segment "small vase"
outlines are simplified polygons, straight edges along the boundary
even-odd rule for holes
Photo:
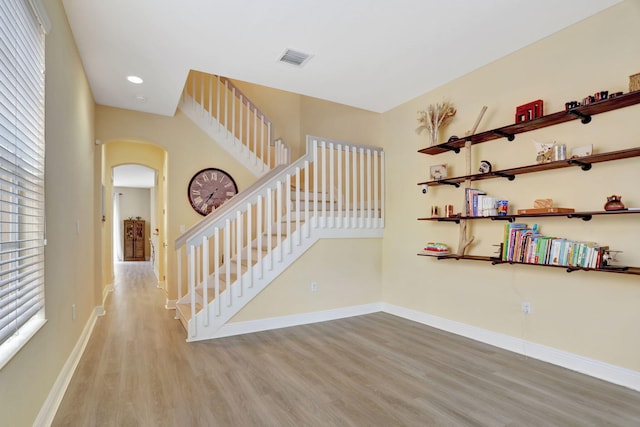
[[[607,201],[604,206],[604,209],[607,211],[623,210],[625,207],[621,200],[622,196],[613,195],[608,197],[607,196]]]

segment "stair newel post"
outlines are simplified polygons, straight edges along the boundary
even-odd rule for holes
[[[337,188],[338,192],[337,199],[337,227],[341,228],[343,223],[343,186],[343,174],[342,163],[343,155],[342,144],[336,144],[337,164]]]
[[[252,216],[253,218],[252,209],[252,204],[247,202],[246,209],[247,220],[246,223],[246,243],[247,253],[246,257],[247,261],[247,273],[248,287],[253,288],[253,275],[252,254],[252,250],[251,246],[252,242]]]
[[[334,206],[335,201],[334,178],[335,169],[334,166],[334,144],[329,142],[329,160],[328,164],[329,184],[329,202],[328,206],[329,212],[329,216],[328,227],[335,227]]]
[[[268,187],[267,191],[266,208],[266,226],[267,230],[266,234],[267,240],[267,251],[268,267],[270,271],[273,269],[273,264],[272,241],[272,231],[273,217],[272,219],[273,211],[273,198],[272,189]]]
[[[209,274],[209,242],[207,237],[203,235],[202,242],[202,275],[203,279],[202,283],[203,287],[203,308],[205,315],[204,325],[207,326],[209,325],[210,311],[209,312],[208,296]]]
[[[305,193],[304,199],[305,207],[304,212],[305,210],[305,217],[306,237],[310,237],[310,217],[309,206],[310,208],[309,199],[310,190],[309,185],[310,178],[309,171],[310,166],[309,161],[305,161],[304,165],[305,175],[304,173],[305,178],[304,187],[305,185],[304,195]]]
[[[285,178],[285,201],[284,206],[286,211],[285,218],[286,224],[286,228],[287,252],[290,255],[292,251],[291,230],[291,215],[292,217],[291,206],[292,202],[291,195],[291,175],[287,174]]]
[[[242,213],[239,209],[236,213],[236,269],[238,289],[238,295],[239,297],[243,295],[242,265],[242,227],[243,223],[242,218]]]
[[[230,307],[232,306],[232,296],[231,277],[231,268],[230,264],[231,254],[231,224],[229,219],[225,219],[224,238],[224,249],[223,256],[225,267],[225,277],[227,296],[227,306]]]
[[[220,243],[219,228],[215,226],[214,231],[214,291],[216,311],[216,316],[220,316],[221,312],[220,291]]]
[[[256,204],[256,223],[257,255],[257,269],[259,273],[259,278],[262,279],[263,277],[263,268],[262,245],[263,223],[263,197],[258,194]]]
[[[196,303],[195,280],[195,249],[194,245],[189,245],[188,258],[188,284],[190,296],[190,302],[191,316],[190,329],[191,336],[196,336],[197,332],[196,325]]]

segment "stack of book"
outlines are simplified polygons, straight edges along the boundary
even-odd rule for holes
[[[585,242],[553,237],[545,236],[539,232],[537,224],[532,227],[522,223],[510,223],[505,225],[502,257],[503,261],[578,267],[585,268],[601,268],[604,252],[609,250],[608,246],[601,246],[595,242]]]
[[[487,195],[484,191],[472,188],[465,188],[466,216],[491,216],[497,214],[496,205],[496,198]]]

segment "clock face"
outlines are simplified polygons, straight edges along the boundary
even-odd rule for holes
[[[235,182],[229,174],[217,168],[207,168],[196,173],[192,178],[188,186],[188,198],[191,205],[195,211],[204,216],[205,216],[222,205],[226,201],[238,193],[238,190]]]

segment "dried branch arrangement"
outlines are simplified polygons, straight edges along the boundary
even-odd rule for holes
[[[418,121],[421,125],[415,130],[419,134],[424,130],[428,131],[431,141],[431,145],[437,145],[440,128],[445,126],[450,122],[457,112],[455,107],[450,101],[444,101],[433,105],[434,104],[428,106],[427,110],[422,111],[418,111]]]

